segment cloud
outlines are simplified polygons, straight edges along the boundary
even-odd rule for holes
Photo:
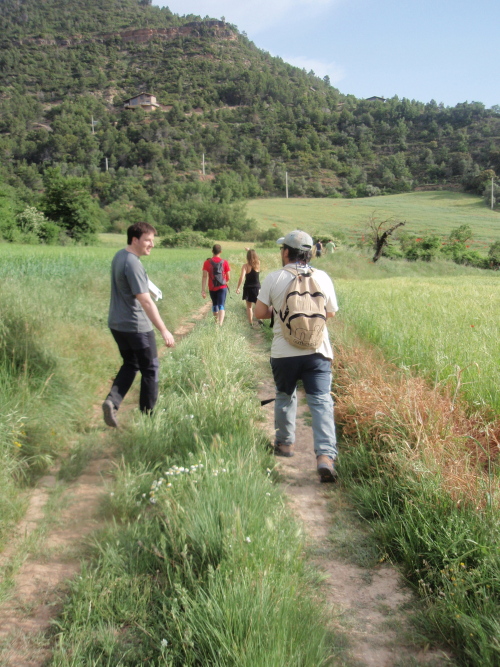
[[[334,62],[325,62],[320,60],[297,56],[282,56],[282,59],[286,62],[294,66],[304,69],[308,72],[311,70],[318,76],[322,78],[328,74],[332,85],[336,85],[345,78],[346,74],[343,68]]]
[[[244,31],[251,35],[255,35],[275,25],[285,17],[294,14],[312,16],[317,16],[332,6],[338,4],[339,0],[190,0],[187,7],[185,0],[154,0],[154,5],[168,6],[172,12],[182,15],[187,13],[216,18],[224,17],[227,22],[237,25],[240,31]]]

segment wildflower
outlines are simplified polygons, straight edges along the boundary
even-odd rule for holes
[[[251,543],[251,538],[247,536],[246,538],[245,536],[245,542],[250,543]]]
[[[188,417],[191,419],[195,418],[194,417],[194,414],[192,414]]]
[[[169,483],[165,486],[170,487],[172,487],[172,485],[173,484]]]
[[[22,443],[18,442],[19,441],[14,441],[14,445],[20,448],[21,446],[22,448]]]
[[[270,496],[271,495],[268,491],[266,494],[266,496]]]
[[[152,497],[151,499],[150,497],[150,503],[152,504],[156,504],[157,502],[156,498]]]
[[[115,495],[114,492],[111,492],[110,495],[112,497]]]
[[[166,648],[168,645],[168,640],[166,639],[162,639],[161,643],[161,647],[164,648]]]

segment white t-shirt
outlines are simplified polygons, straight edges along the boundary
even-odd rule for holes
[[[333,353],[330,343],[327,329],[325,326],[322,345],[314,350],[306,350],[294,347],[283,338],[279,316],[275,314],[273,332],[274,336],[271,349],[271,357],[278,358],[301,356],[319,353],[328,359],[333,359]],[[274,310],[279,312],[289,284],[294,278],[293,274],[283,268],[269,274],[262,283],[258,298],[263,303],[268,306],[273,306]],[[315,269],[313,276],[324,293],[326,298],[326,312],[336,312],[338,308],[334,287],[331,279],[326,272]],[[301,270],[305,270],[307,266],[290,263],[287,267]]]

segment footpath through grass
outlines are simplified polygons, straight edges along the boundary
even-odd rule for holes
[[[68,451],[69,443],[83,451],[92,447],[98,441],[98,434],[89,426],[93,405],[101,400],[119,366],[119,356],[107,326],[110,262],[117,248],[19,246],[0,243],[0,278],[2,282],[0,336],[0,547],[25,510],[27,497],[21,491],[52,465],[62,451]],[[177,251],[155,249],[152,256],[144,261],[153,281],[163,289],[165,299],[157,304],[168,326],[173,330],[181,320],[203,304],[200,296],[201,266],[207,250]]]
[[[247,341],[241,333],[243,310],[238,320],[231,313],[220,331],[210,317],[162,361],[160,399],[153,418],[138,417],[120,437],[122,461],[107,499],[107,510],[116,522],[94,540],[93,557],[72,586],[71,596],[58,623],[54,666],[103,665],[187,665],[250,667],[282,667],[331,664],[332,644],[324,625],[324,609],[315,597],[303,556],[303,536],[273,481],[272,458],[266,450],[267,441],[255,423],[259,416],[254,364]]]

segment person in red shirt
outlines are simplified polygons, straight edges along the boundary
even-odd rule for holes
[[[205,261],[203,265],[202,276],[202,297],[206,299],[206,289],[208,280],[209,293],[212,301],[212,310],[216,321],[219,325],[223,324],[225,313],[225,305],[228,289],[228,284],[230,277],[230,267],[228,262],[220,257],[222,250],[220,244],[215,244],[212,249],[213,256]],[[223,266],[218,266],[221,262]]]

